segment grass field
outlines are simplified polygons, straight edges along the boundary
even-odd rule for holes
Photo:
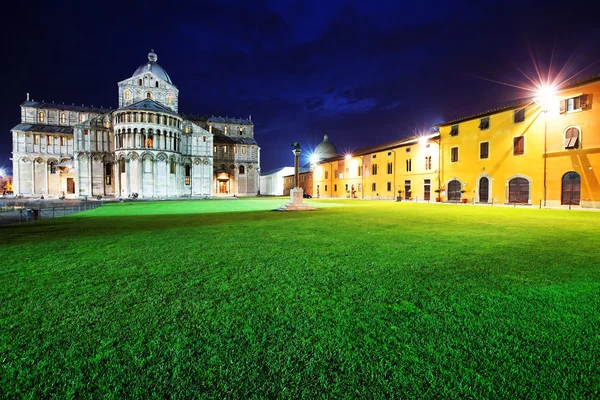
[[[254,398],[392,398],[600,398],[600,213],[514,208],[356,201],[310,201],[319,211],[298,213],[270,212],[286,201],[281,199],[231,200],[111,204],[89,212],[39,223],[0,227],[0,398]]]

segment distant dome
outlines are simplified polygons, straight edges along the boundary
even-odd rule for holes
[[[315,156],[319,159],[324,159],[338,156],[338,152],[336,147],[333,143],[329,141],[328,136],[329,135],[325,135],[323,141],[316,148],[314,152],[314,156]]]
[[[162,80],[166,81],[172,85],[172,82],[166,71],[156,62],[158,58],[156,53],[152,50],[148,55],[148,63],[144,64],[137,68],[135,72],[133,73],[132,77],[142,74],[149,71],[155,75]]]

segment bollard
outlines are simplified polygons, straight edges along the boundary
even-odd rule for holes
[[[542,201],[540,198],[540,202],[539,209],[543,208],[542,207]]]

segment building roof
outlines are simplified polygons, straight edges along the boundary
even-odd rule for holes
[[[504,105],[468,116],[463,117],[451,120],[435,125],[435,127],[444,126],[482,117],[500,112],[523,107],[534,102],[534,97],[529,97],[522,100]],[[575,81],[568,85],[560,88],[559,91],[570,89],[600,80],[600,73],[592,76]]]
[[[260,174],[262,176],[266,176],[270,175],[275,174],[289,168],[293,168],[292,169],[295,167],[287,166],[289,167],[283,167],[268,171]]]
[[[227,123],[243,125],[253,125],[251,118],[245,119],[241,118],[229,117],[215,117],[214,115],[209,117],[205,115],[191,114],[180,114],[185,118],[193,122],[198,121],[206,122],[223,123]]]
[[[309,173],[311,172],[311,168],[309,167],[300,167],[299,170],[299,174]],[[295,175],[295,171],[294,173],[289,175],[285,175],[284,177],[294,176]]]
[[[361,156],[378,152],[395,149],[394,148],[403,146],[419,142],[423,138],[432,139],[437,138],[441,135],[437,133],[431,133],[423,137],[419,136],[412,136],[395,141],[373,146],[361,148],[355,151],[351,152],[351,156]],[[327,162],[345,159],[345,155],[339,155],[339,156],[328,158],[321,161],[322,162]]]
[[[318,159],[324,159],[334,157],[339,154],[337,149],[335,145],[328,139],[328,135],[324,135],[324,140],[318,144],[313,153]]]
[[[58,104],[51,102],[44,102],[28,100],[21,104],[22,107],[28,107],[44,109],[56,109],[62,111],[92,112],[95,113],[109,113],[113,111],[113,110],[109,108],[84,106],[85,105],[80,106],[74,105]]]
[[[119,108],[119,110],[141,110],[161,112],[179,116],[179,114],[168,108],[162,105],[151,99],[147,98],[132,104]]]
[[[73,134],[73,126],[57,126],[53,125],[33,124],[19,124],[12,128],[12,131],[36,132],[45,133],[54,133],[69,134]]]
[[[171,84],[173,84],[169,76],[165,70],[156,62],[158,58],[156,54],[153,50],[148,54],[148,62],[142,65],[136,69],[132,76],[133,77],[143,74],[147,72],[151,72],[160,79],[166,81]]]
[[[257,145],[257,142],[253,138],[243,137],[237,137],[233,136],[233,137],[220,134],[214,134],[213,139],[213,144],[238,144],[253,145]]]

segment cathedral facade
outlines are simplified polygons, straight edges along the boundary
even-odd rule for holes
[[[27,99],[21,106],[21,123],[12,129],[14,191],[15,195],[77,198],[94,197],[121,197],[159,198],[193,196],[207,197],[211,196],[256,195],[259,188],[260,162],[260,149],[254,138],[254,127],[250,118],[245,119],[199,116],[179,113],[178,90],[166,72],[157,62],[157,56],[153,51],[148,54],[148,61],[135,70],[132,76],[118,83],[118,109],[109,109],[41,102]]]

